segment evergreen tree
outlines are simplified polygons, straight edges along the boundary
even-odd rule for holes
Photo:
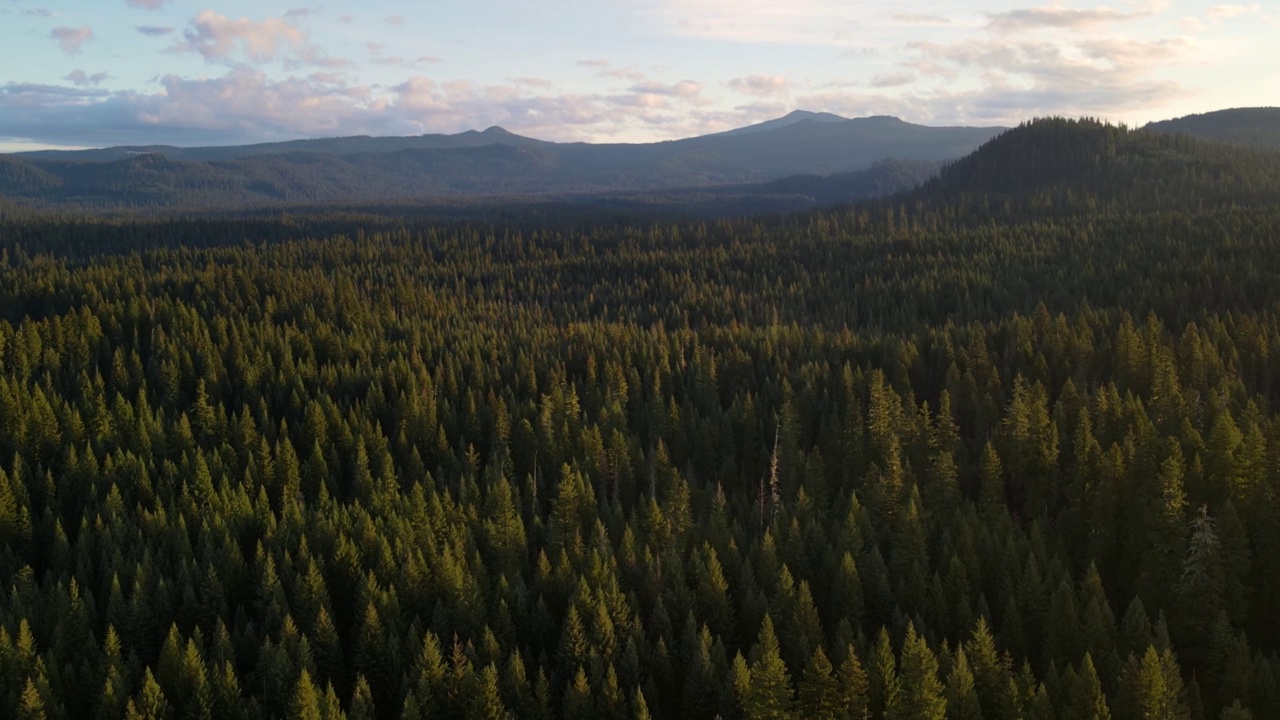
[[[750,665],[750,683],[744,706],[746,716],[752,720],[785,720],[794,716],[794,702],[790,674],[780,655],[779,645],[771,618],[767,614],[763,620],[757,640],[752,652],[753,659]]]
[[[909,624],[901,655],[900,667],[899,690],[886,704],[885,717],[890,720],[942,720],[946,715],[947,704],[944,686],[938,677],[938,665],[936,657],[922,637],[918,635],[913,624]]]

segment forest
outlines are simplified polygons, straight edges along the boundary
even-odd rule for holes
[[[284,217],[96,218],[0,209],[0,718],[30,720],[373,720],[490,719],[1261,720],[1280,717],[1280,206],[1280,153],[1096,123],[1047,118],[1003,133],[911,194],[787,216],[675,221],[609,213],[408,214],[337,210]]]

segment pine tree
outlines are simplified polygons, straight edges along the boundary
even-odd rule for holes
[[[887,630],[882,627],[869,656],[868,689],[868,703],[871,714],[875,717],[887,717],[888,709],[896,705],[900,691],[900,684],[898,676],[897,662]]]
[[[126,713],[127,720],[168,720],[171,716],[170,707],[160,686],[149,667],[145,671],[142,687],[138,695],[129,701]]]
[[[989,441],[983,448],[979,463],[979,503],[987,514],[1004,512],[1006,506],[1005,485],[1001,460],[993,444]]]
[[[963,647],[958,647],[952,661],[946,684],[946,700],[948,717],[954,720],[982,720],[983,716],[975,686],[975,680]]]
[[[834,719],[840,716],[839,690],[836,678],[832,675],[833,669],[822,648],[818,647],[811,656],[802,676],[799,686],[799,709],[800,717],[818,719]]]
[[[1067,706],[1064,710],[1063,720],[1111,720],[1111,713],[1102,689],[1101,683],[1090,655],[1086,653],[1081,664],[1081,669],[1069,691]]]
[[[918,635],[913,624],[909,623],[901,655],[899,685],[900,689],[886,705],[885,716],[887,720],[944,720],[947,706],[944,686],[938,677],[938,666],[937,659],[923,638]]]
[[[588,720],[595,717],[590,684],[585,670],[580,666],[565,692],[562,704],[562,715],[565,720]]]
[[[322,713],[319,696],[308,671],[303,669],[295,686],[289,709],[289,720],[324,720]]]
[[[372,691],[368,682],[363,675],[357,675],[352,697],[347,714],[349,720],[374,720],[377,716]]]
[[[28,678],[21,695],[17,716],[17,720],[47,720],[44,703],[33,680]]]
[[[840,716],[860,720],[868,715],[868,701],[869,683],[867,674],[852,644],[845,648],[845,656],[836,672],[837,703],[840,710]]]
[[[474,699],[473,709],[468,716],[480,720],[502,720],[507,717],[507,712],[502,701],[498,684],[498,673],[496,667],[492,664],[488,664],[481,672],[479,676],[478,691]]]
[[[793,717],[793,694],[789,672],[780,655],[779,645],[770,616],[766,615],[763,620],[756,644],[752,651],[753,660],[750,666],[750,687],[747,693],[745,705],[746,716],[751,720],[786,720]]]

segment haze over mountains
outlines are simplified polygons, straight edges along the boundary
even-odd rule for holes
[[[846,119],[828,113],[797,112],[779,119],[733,131],[675,141],[643,144],[552,143],[516,135],[499,128],[457,134],[410,137],[349,137],[230,147],[179,148],[164,146],[125,147],[77,151],[38,151],[0,157],[0,194],[28,203],[93,207],[167,207],[204,208],[289,203],[384,201],[439,196],[645,192],[711,187],[753,185],[799,176],[841,175],[833,187],[850,187],[853,172],[852,186],[892,192],[913,187],[936,170],[937,163],[963,156],[1004,128],[928,127],[889,117]],[[813,185],[812,176],[795,187]],[[872,165],[892,158],[896,163]]]
[[[224,147],[137,146],[73,151],[39,151],[0,156],[0,197],[24,206],[92,209],[215,210],[309,204],[436,201],[449,202],[516,196],[687,205],[708,212],[713,205],[726,212],[788,210],[892,194],[913,189],[932,177],[943,163],[964,157],[1005,130],[997,127],[927,127],[884,116],[849,119],[828,113],[797,111],[784,117],[722,133],[667,142],[640,144],[555,143],[517,135],[498,127],[456,134],[407,137],[343,137]],[[1144,130],[1185,135],[1263,150],[1280,150],[1280,108],[1246,108],[1221,111],[1149,124]]]

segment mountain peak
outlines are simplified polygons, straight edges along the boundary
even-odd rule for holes
[[[842,122],[849,119],[829,112],[819,112],[797,109],[789,113],[779,120],[790,120],[794,121],[807,120],[812,120],[822,122]]]
[[[743,135],[758,132],[774,130],[804,122],[829,123],[835,123],[848,122],[847,118],[827,112],[817,112],[802,110],[795,110],[782,117],[721,133],[724,136]]]

